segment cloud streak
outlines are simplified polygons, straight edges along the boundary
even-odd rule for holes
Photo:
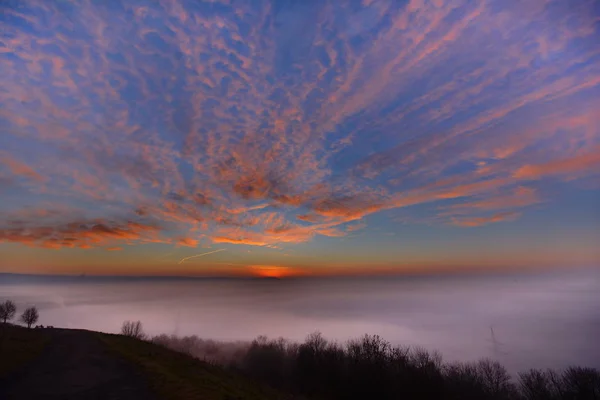
[[[195,258],[201,257],[216,253],[221,252],[227,250],[225,249],[219,249],[212,251],[186,257],[182,259],[177,263],[180,264],[181,264],[190,259]]]

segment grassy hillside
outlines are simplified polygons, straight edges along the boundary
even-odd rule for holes
[[[39,355],[49,341],[48,332],[41,330],[29,329],[9,324],[0,324],[0,380],[6,377],[12,372],[20,369],[24,367]]]
[[[131,386],[137,386],[137,393],[153,393],[156,399],[176,400],[181,399],[225,400],[279,400],[292,398],[237,374],[155,344],[127,337],[82,330],[54,329],[28,329],[7,325],[0,327],[0,398],[20,399],[49,397],[66,398],[106,398],[105,391],[122,394],[133,390]],[[147,398],[141,395],[131,395],[124,398]]]
[[[288,399],[292,397],[282,395],[263,385],[258,384],[246,378],[188,356],[151,343],[119,335],[98,334],[102,341],[113,351],[138,367],[149,380],[152,388],[161,398],[172,400],[187,399],[246,400]]]

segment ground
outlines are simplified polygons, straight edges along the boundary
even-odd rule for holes
[[[82,331],[53,329],[42,333],[47,337],[48,342],[37,357],[12,374],[1,390],[3,392],[0,398],[13,399],[125,399],[151,399],[155,398],[143,376],[130,365],[112,354],[97,336]]]
[[[45,399],[51,400],[106,399],[150,400],[171,399],[235,400],[264,400],[289,398],[228,371],[150,343],[120,336],[81,330],[59,329],[30,329],[8,326],[4,326],[0,332],[0,399],[14,400]]]

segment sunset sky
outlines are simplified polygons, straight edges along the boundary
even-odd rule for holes
[[[0,272],[61,274],[264,275],[453,271],[464,269],[542,268],[600,265],[600,3],[593,1],[500,0],[320,1],[30,1],[0,2]]]

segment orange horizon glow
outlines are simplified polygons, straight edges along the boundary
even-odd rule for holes
[[[264,278],[279,278],[277,279],[292,277],[302,275],[299,270],[297,270],[287,267],[283,266],[269,265],[253,265],[248,267],[250,274],[256,276]]]
[[[0,273],[31,275],[107,277],[163,277],[200,278],[268,278],[283,279],[306,278],[351,278],[419,276],[449,275],[499,273],[531,273],[537,271],[543,271],[594,268],[590,263],[579,263],[572,265],[546,262],[539,265],[525,264],[458,264],[454,263],[444,264],[418,263],[406,264],[370,266],[328,266],[324,268],[305,266],[262,265],[249,265],[233,268],[173,269],[169,270],[162,268],[127,269],[123,267],[104,268],[79,268],[67,267],[59,269],[3,269]]]

